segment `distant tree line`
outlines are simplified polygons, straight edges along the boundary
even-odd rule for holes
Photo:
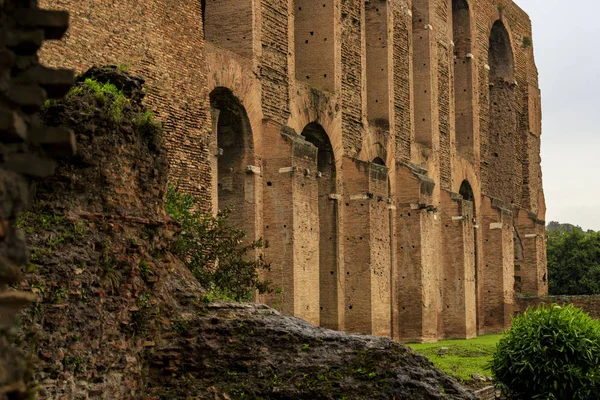
[[[581,227],[569,224],[561,224],[557,222],[550,222],[547,227],[547,253],[549,284],[549,294],[554,295],[585,295],[600,294],[600,232],[589,230],[584,232]]]

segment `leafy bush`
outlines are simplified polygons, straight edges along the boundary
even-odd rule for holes
[[[597,391],[600,387],[600,321],[595,320],[581,310],[570,305],[565,307],[554,305],[548,307],[542,306],[537,309],[530,308],[525,313],[514,318],[512,329],[506,332],[499,342],[491,363],[491,369],[498,385],[509,398],[518,399],[554,399],[585,400],[597,398]]]
[[[227,220],[231,210],[227,209],[219,212],[216,217],[211,214],[200,211],[200,203],[191,196],[179,193],[173,186],[169,185],[167,193],[166,206],[167,212],[177,221],[181,224],[182,231],[173,246],[173,252],[183,260],[201,284],[212,292],[213,296],[228,300],[243,301],[251,300],[255,289],[262,293],[270,291],[269,282],[260,279],[259,270],[264,269],[268,270],[270,266],[259,250],[267,246],[263,239],[251,242],[245,241],[246,231],[230,226]]]

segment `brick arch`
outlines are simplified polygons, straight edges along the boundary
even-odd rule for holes
[[[510,31],[510,27],[505,24],[502,19],[497,19],[491,26],[489,31],[488,64],[490,67],[490,81],[493,79],[502,79],[509,82],[513,82],[515,75],[515,54],[512,35]]]
[[[333,102],[328,101],[328,99],[322,99],[318,96],[315,97],[307,95],[300,98],[298,103],[291,109],[291,114],[287,125],[295,131],[299,133],[303,131],[305,127],[311,124],[318,124],[326,133],[331,144],[337,169],[341,167],[342,159],[344,155],[344,150],[341,129],[341,122],[339,118],[336,118],[336,112],[334,108]]]
[[[522,147],[518,124],[518,95],[514,82],[514,52],[510,32],[502,20],[498,19],[491,26],[489,38],[489,113],[488,128],[481,138],[481,165],[483,188],[483,193],[490,196],[504,201],[506,207],[520,206],[522,195],[522,187],[523,169],[521,159]]]
[[[394,158],[393,143],[390,139],[389,133],[383,130],[371,128],[363,140],[363,144],[359,158],[359,159],[370,162],[374,159],[380,157],[385,163],[385,165],[390,166],[394,163]]]
[[[232,224],[246,230],[250,238],[254,237],[256,229],[255,220],[257,214],[256,205],[248,199],[254,199],[254,193],[255,182],[252,174],[248,174],[247,170],[255,161],[254,137],[251,125],[245,108],[240,99],[236,97],[232,91],[225,87],[217,87],[210,92],[210,104],[213,117],[213,129],[214,157],[212,165],[213,173],[213,184],[215,184],[216,200],[213,205],[214,210],[223,210],[231,206],[234,207],[228,219]]]
[[[473,21],[471,9],[468,0],[452,0],[452,38],[454,45],[453,51],[454,55],[454,106],[455,112],[454,127],[456,138],[456,146],[458,154],[462,157],[472,161],[475,153],[474,145],[475,141],[474,99],[475,95],[474,87],[475,75],[472,52],[473,34]]]
[[[246,112],[253,135],[252,139],[256,157],[260,159],[262,152],[262,147],[261,138],[263,114],[261,102],[261,88],[258,80],[250,74],[247,73],[248,69],[234,58],[228,55],[209,52],[207,55],[208,73],[208,93],[212,92],[216,88],[221,87],[226,88],[231,91],[232,95],[239,100]]]
[[[463,182],[466,181],[469,183],[473,191],[474,199],[474,205],[476,209],[480,209],[481,205],[481,192],[480,179],[476,173],[472,165],[468,163],[464,162],[457,168],[453,169],[453,178],[454,176],[452,190],[455,193],[460,193],[460,189]]]
[[[301,133],[303,137],[317,148],[317,169],[319,174],[317,179],[319,239],[319,292],[320,322],[321,326],[333,329],[339,328],[339,298],[338,283],[340,278],[338,267],[338,235],[337,226],[339,222],[337,218],[338,211],[336,202],[332,200],[330,196],[336,194],[337,178],[337,171],[334,151],[328,135],[323,126],[316,122],[311,122],[305,126]]]

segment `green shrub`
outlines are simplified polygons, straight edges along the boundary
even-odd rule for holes
[[[219,212],[217,216],[200,211],[200,202],[196,201],[192,196],[179,193],[173,186],[169,185],[166,200],[166,210],[181,226],[182,230],[173,246],[173,252],[180,257],[198,280],[206,288],[215,292],[215,297],[240,301],[246,301],[251,300],[256,289],[262,293],[270,291],[269,282],[260,279],[258,270],[270,268],[270,264],[266,262],[259,250],[268,245],[262,239],[250,242],[245,239],[246,234],[244,230],[233,227],[228,224],[228,216],[231,210],[227,209]]]
[[[570,305],[565,307],[553,305],[549,307],[542,306],[537,309],[530,308],[525,313],[514,318],[512,328],[506,332],[499,342],[491,363],[491,369],[498,385],[509,398],[518,399],[553,399],[586,400],[596,398],[600,376],[600,321],[595,320],[581,310]]]

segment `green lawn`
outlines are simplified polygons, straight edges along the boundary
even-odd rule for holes
[[[466,383],[472,380],[471,376],[475,373],[485,376],[491,376],[490,372],[486,367],[487,363],[489,362],[498,342],[502,335],[486,335],[470,340],[455,340],[441,341],[436,343],[416,344],[406,344],[419,353],[427,357],[434,365],[450,375]],[[438,356],[438,350],[443,347],[450,349],[446,355]]]

